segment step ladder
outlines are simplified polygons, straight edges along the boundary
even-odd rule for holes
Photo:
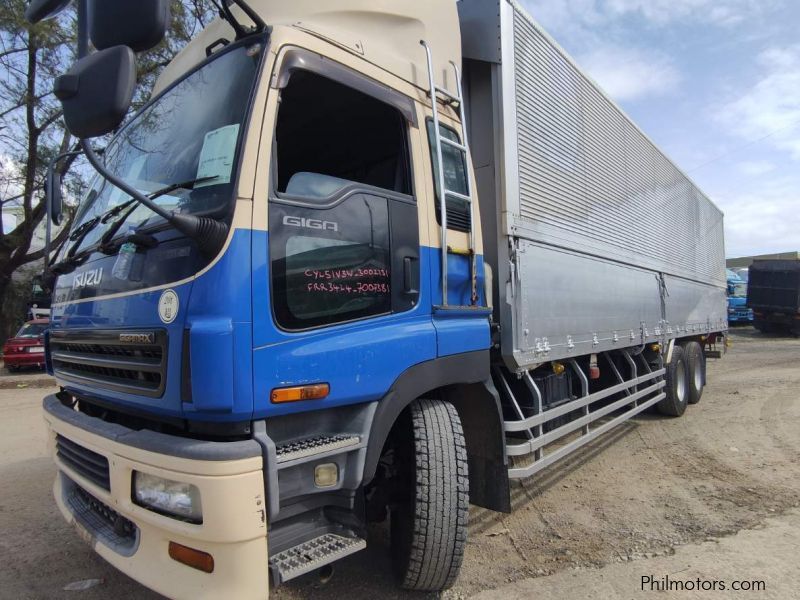
[[[429,84],[428,95],[431,101],[434,130],[434,159],[438,167],[438,177],[435,183],[440,201],[441,239],[442,256],[441,263],[442,309],[453,308],[484,308],[478,306],[477,258],[475,248],[475,221],[472,185],[469,170],[472,164],[466,129],[466,114],[459,68],[454,62],[450,61],[454,71],[457,93],[454,94],[436,84],[431,49],[425,41],[420,41],[426,52]],[[447,198],[456,198],[468,203],[470,218],[469,245],[468,251],[470,262],[471,291],[469,307],[448,307],[447,281],[448,277],[448,255],[452,252],[447,243]],[[463,154],[466,167],[466,195],[446,188],[442,145],[454,148]],[[446,103],[457,104],[459,109],[463,143],[458,143],[441,136],[438,102],[440,94]]]
[[[316,570],[366,548],[366,540],[358,537],[327,533],[313,539],[290,548],[269,558],[269,567],[275,586]]]

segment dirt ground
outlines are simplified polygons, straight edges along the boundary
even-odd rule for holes
[[[765,579],[767,591],[741,594],[749,598],[782,598],[800,594],[800,510],[800,466],[800,339],[764,336],[748,328],[734,330],[732,349],[723,360],[709,361],[708,384],[702,401],[677,420],[646,414],[626,423],[602,439],[533,478],[512,485],[513,512],[507,516],[473,508],[465,564],[456,586],[443,595],[444,599],[479,598],[636,598],[641,575],[684,577]],[[114,570],[88,549],[63,521],[52,500],[50,488],[55,471],[44,451],[44,434],[40,413],[41,389],[0,389],[0,598],[155,598],[159,597]],[[324,586],[312,575],[275,590],[273,597],[285,600],[312,598],[426,598],[434,596],[402,593],[392,585],[385,532],[377,527],[370,537],[370,549],[337,564],[334,578]],[[87,579],[101,579],[103,583],[84,591],[63,591],[66,584]],[[673,597],[700,598],[685,591]]]

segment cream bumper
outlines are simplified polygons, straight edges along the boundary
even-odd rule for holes
[[[66,408],[51,395],[44,402],[50,450],[60,471],[54,486],[55,499],[63,515],[96,552],[121,571],[148,587],[170,598],[266,598],[268,594],[266,516],[260,447],[252,441],[224,443],[190,440],[149,432],[140,432],[109,424]],[[194,485],[200,490],[203,515],[201,524],[188,523],[152,511],[135,504],[132,499],[132,483],[134,470]],[[206,573],[173,560],[168,551],[170,541],[210,554],[213,558],[213,572]],[[107,460],[107,479],[102,465]]]

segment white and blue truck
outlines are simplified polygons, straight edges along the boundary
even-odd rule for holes
[[[324,567],[367,546],[367,523],[387,521],[398,582],[410,590],[441,590],[455,583],[468,537],[468,504],[509,512],[509,480],[530,477],[647,408],[675,418],[700,399],[706,382],[706,358],[722,356],[727,326],[723,214],[576,65],[515,0],[221,0],[218,17],[164,69],[145,107],[129,116],[136,75],[136,54],[161,40],[170,14],[165,0],[79,0],[79,61],[54,84],[69,127],[98,176],[80,204],[70,238],[52,265],[55,281],[46,362],[60,389],[43,400],[49,442],[58,470],[53,493],[60,511],[103,558],[137,581],[171,598],[265,598],[272,586]],[[32,22],[59,12],[70,0],[33,0],[27,12]],[[52,218],[60,215],[56,174],[50,180]],[[101,156],[93,146],[111,132]]]

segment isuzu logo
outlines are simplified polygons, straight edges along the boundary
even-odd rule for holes
[[[120,333],[119,336],[119,341],[124,343],[154,344],[154,337],[155,337],[153,333]]]
[[[303,228],[319,230],[327,230],[337,232],[339,232],[338,223],[334,222],[286,215],[283,219],[283,224],[285,225]]]
[[[91,286],[97,286],[101,283],[103,274],[103,267],[85,271],[76,275],[73,279],[72,286],[73,290],[80,289]]]

